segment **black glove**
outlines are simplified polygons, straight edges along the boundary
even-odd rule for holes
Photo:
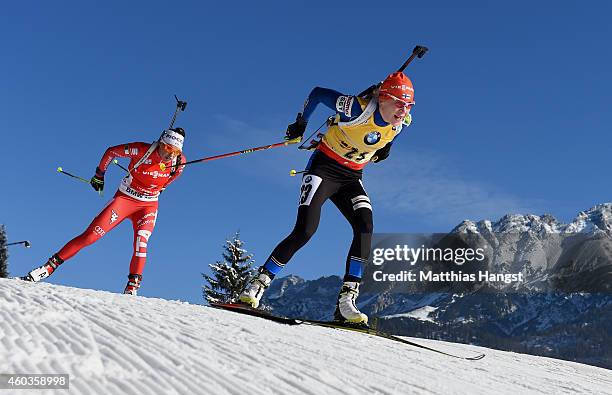
[[[95,175],[91,178],[90,183],[94,190],[99,192],[103,191],[104,185],[104,173],[98,168],[96,168],[96,172]]]
[[[302,137],[305,131],[307,124],[306,120],[303,117],[303,113],[298,113],[295,122],[289,125],[288,125],[286,133],[286,140],[290,140]]]
[[[371,160],[372,162],[377,163],[382,161],[388,158],[390,151],[392,143],[388,143],[382,148],[376,151]]]

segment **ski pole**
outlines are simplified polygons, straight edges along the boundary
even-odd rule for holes
[[[74,178],[87,184],[89,184],[92,182],[90,181],[78,176],[76,176],[70,173],[63,170],[62,167],[58,167],[57,170],[58,172],[66,175],[70,177]],[[103,191],[99,189],[98,194],[101,196],[103,196]]]
[[[6,246],[14,245],[23,244],[25,248],[29,248],[31,247],[31,243],[29,241],[25,240],[23,241],[8,243],[7,242]]]
[[[129,173],[129,170],[120,164],[119,163],[117,159],[115,159],[114,158],[113,163],[123,170]]]
[[[396,72],[403,72],[406,68],[414,59],[416,57],[420,59],[428,52],[428,48],[424,46],[417,45],[413,50],[412,54],[410,56],[400,67]],[[380,85],[380,83],[371,86],[359,94],[358,96],[363,97],[369,94]]]
[[[289,173],[291,177],[293,177],[297,175],[298,174],[306,173],[307,171],[308,170],[297,171],[293,169],[289,171]]]
[[[186,162],[187,163],[177,164],[170,167],[175,167],[184,166],[196,163],[205,162],[235,156],[269,149],[279,147],[286,146],[297,143],[302,139],[297,138],[296,139],[288,140],[278,143],[257,147],[247,149],[214,156],[199,159]],[[165,166],[160,166],[164,171]]]
[[[76,179],[88,184],[90,183],[90,181],[78,176],[76,176],[70,173],[63,170],[62,167],[58,167],[57,170],[59,172],[68,176]]]

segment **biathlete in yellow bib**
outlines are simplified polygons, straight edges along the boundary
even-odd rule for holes
[[[388,157],[393,140],[411,121],[410,111],[415,102],[413,84],[403,72],[397,72],[388,76],[369,99],[342,94],[334,90],[317,87],[309,95],[302,112],[298,114],[296,121],[288,126],[286,134],[287,139],[302,138],[309,119],[319,103],[334,110],[336,115],[312,155],[302,179],[296,224],[291,233],[277,245],[268,259],[240,296],[241,301],[253,307],[257,307],[266,288],[297,251],[308,242],[318,227],[322,205],[329,198],[353,227],[353,238],[346,261],[344,281],[338,296],[334,319],[339,321],[367,325],[368,317],[357,309],[355,304],[366,261],[369,255],[373,227],[371,202],[362,184],[362,170],[368,162],[380,162]]]

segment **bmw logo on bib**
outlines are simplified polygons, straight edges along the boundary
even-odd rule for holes
[[[365,136],[364,141],[367,145],[373,145],[380,141],[381,137],[381,134],[377,131],[372,131]]]

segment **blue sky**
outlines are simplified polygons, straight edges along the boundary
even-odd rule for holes
[[[521,2],[436,2],[435,6],[401,2],[227,2],[106,2],[34,2],[5,4],[0,19],[2,46],[0,112],[4,140],[0,222],[6,224],[10,240],[30,239],[33,248],[11,247],[10,271],[17,276],[42,263],[72,237],[81,233],[112,195],[123,173],[116,167],[107,172],[105,198],[54,170],[59,166],[89,179],[106,147],[130,141],[153,141],[167,124],[174,108],[173,93],[190,102],[177,124],[187,129],[186,155],[192,159],[280,141],[287,123],[291,123],[309,91],[317,85],[355,94],[395,70],[419,43],[431,51],[407,70],[415,85],[414,124],[401,135],[387,161],[367,167],[364,182],[373,202],[376,232],[446,232],[464,219],[496,219],[507,213],[549,213],[564,221],[593,205],[610,201],[609,159],[612,140],[608,116],[612,61],[609,47],[611,6],[605,2]],[[157,227],[149,245],[149,257],[140,294],[201,303],[201,273],[220,256],[223,241],[238,229],[257,263],[262,263],[279,240],[289,233],[295,220],[299,180],[288,176],[289,169],[302,169],[309,155],[290,147],[192,166],[162,197]],[[120,292],[125,284],[132,244],[131,224],[125,223],[65,264],[49,281],[55,283]],[[327,205],[316,237],[296,255],[284,271],[308,278],[341,273],[352,231],[331,203]],[[315,114],[309,128],[318,126],[329,112],[321,107]]]

